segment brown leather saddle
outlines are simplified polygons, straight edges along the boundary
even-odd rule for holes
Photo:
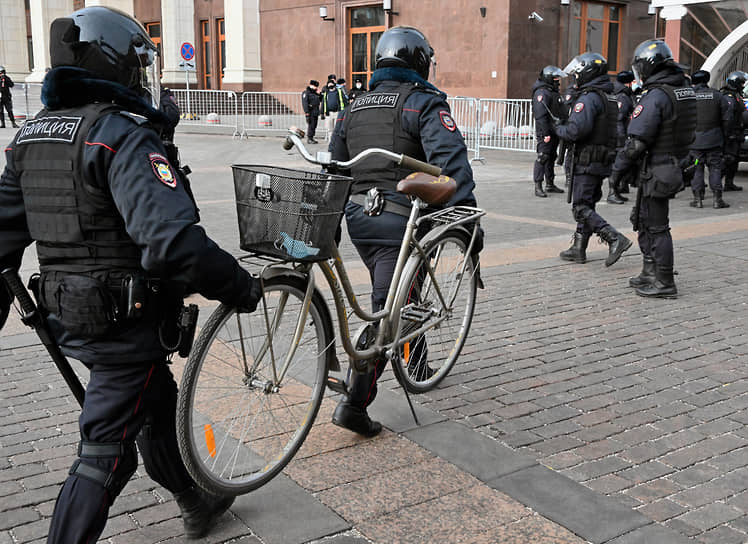
[[[414,172],[398,182],[397,187],[397,191],[404,194],[417,197],[429,204],[443,204],[449,201],[454,195],[456,191],[456,183],[454,179],[444,175],[438,177],[421,172]]]

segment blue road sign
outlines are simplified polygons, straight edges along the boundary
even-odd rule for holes
[[[188,42],[184,42],[181,46],[180,52],[183,59],[189,61],[194,57],[194,48],[192,44]]]

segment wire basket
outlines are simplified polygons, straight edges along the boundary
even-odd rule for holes
[[[240,238],[240,248],[246,251],[290,261],[314,262],[330,258],[335,241],[335,235],[339,226],[352,181],[350,177],[268,166],[244,165],[232,165]]]

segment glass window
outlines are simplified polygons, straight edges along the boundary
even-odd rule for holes
[[[352,72],[365,72],[367,69],[367,34],[363,33],[359,33],[355,34],[352,34],[352,49],[351,54]]]
[[[384,9],[380,6],[378,7],[371,7],[355,8],[351,9],[351,28],[356,28],[376,26],[384,26]]]
[[[618,63],[618,45],[619,29],[618,31],[619,23],[610,23],[608,33],[607,58],[609,67],[617,67]]]
[[[595,2],[580,1],[573,4],[580,7],[573,11],[572,21],[569,33],[569,45],[571,56],[586,52],[595,52],[600,53],[607,58],[610,73],[616,73],[619,69],[619,48],[621,41],[621,22],[624,6]]]
[[[602,23],[598,21],[594,21],[588,20],[586,24],[586,38],[585,51],[590,52],[600,52],[604,49],[602,48],[603,36]]]
[[[619,21],[620,19],[620,8],[617,6],[610,6],[609,9],[610,17],[609,17],[611,21]]]
[[[599,4],[587,3],[587,18],[604,19],[604,13],[605,7]]]

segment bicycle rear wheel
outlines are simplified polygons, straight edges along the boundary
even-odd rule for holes
[[[408,287],[401,289],[396,304],[396,308],[406,308],[400,323],[402,339],[422,325],[443,317],[441,322],[404,345],[400,352],[400,360],[393,364],[393,369],[398,380],[409,392],[418,393],[429,391],[441,382],[452,369],[465,343],[473,317],[477,287],[476,262],[466,251],[470,238],[455,230],[446,232],[424,246],[426,261],[419,255],[414,254],[405,270],[401,285]],[[426,262],[431,266],[446,305],[439,298],[436,287],[427,271]]]
[[[280,277],[264,281],[265,307],[261,301],[255,312],[237,314],[236,309],[221,304],[209,318],[199,335],[185,367],[179,392],[177,411],[177,433],[180,450],[189,473],[201,487],[216,494],[235,495],[247,493],[265,484],[281,471],[297,452],[312,427],[324,395],[329,365],[335,353],[332,323],[324,301],[318,292],[312,297],[299,342],[293,341],[303,306],[305,287],[303,280],[293,277]],[[266,312],[274,338],[268,343]]]

